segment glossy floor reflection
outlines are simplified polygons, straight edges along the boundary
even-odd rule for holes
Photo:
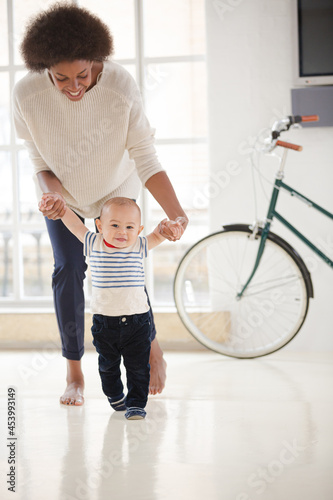
[[[162,395],[149,398],[146,421],[126,421],[123,414],[113,412],[102,394],[97,369],[97,358],[95,352],[88,352],[83,359],[86,381],[86,404],[82,407],[65,407],[58,404],[65,374],[64,360],[55,352],[0,352],[1,400],[1,472],[0,497],[33,500],[179,500],[256,500],[331,500],[333,496],[332,468],[333,464],[332,420],[333,408],[332,380],[333,370],[333,354],[299,354],[288,351],[255,360],[236,360],[208,352],[185,353],[167,352],[165,356],[168,363],[168,385]],[[7,415],[7,387],[14,385],[17,390],[17,447],[16,494],[8,492],[4,474],[9,472],[6,423]]]

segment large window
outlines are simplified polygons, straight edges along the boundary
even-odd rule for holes
[[[156,147],[161,163],[166,169],[181,202],[188,214],[191,222],[182,240],[177,243],[165,242],[151,253],[147,269],[147,282],[153,306],[172,306],[172,282],[175,269],[182,255],[191,243],[207,232],[208,220],[208,209],[204,197],[198,197],[208,180],[208,155],[206,119],[205,40],[204,0],[82,0],[77,3],[96,13],[109,25],[115,40],[115,60],[126,67],[136,79],[142,93],[147,115],[151,124],[156,130]],[[39,10],[47,7],[54,2],[45,0],[8,0],[0,3],[0,248],[0,307],[52,307],[51,276],[53,265],[52,251],[42,216],[38,211],[30,161],[21,141],[16,140],[11,120],[11,108],[10,97],[14,83],[26,73],[19,54],[18,47],[26,20]],[[147,191],[143,190],[139,202],[142,208],[146,231],[151,230],[165,215]],[[89,277],[86,286],[89,297]]]

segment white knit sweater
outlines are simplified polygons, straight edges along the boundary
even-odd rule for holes
[[[24,140],[34,167],[35,174],[42,171],[52,171],[62,183],[64,197],[69,207],[82,216],[91,218],[99,216],[101,207],[106,200],[115,196],[123,196],[136,199],[140,188],[140,180],[143,185],[153,175],[163,170],[157,159],[154,143],[154,132],[145,115],[140,94],[137,85],[129,73],[119,65],[108,60],[95,86],[84,94],[80,101],[71,101],[54,86],[46,70],[43,74],[30,73],[17,83],[14,89],[14,119],[17,136]]]

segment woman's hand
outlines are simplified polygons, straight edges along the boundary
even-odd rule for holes
[[[41,211],[44,216],[51,220],[55,220],[59,219],[64,216],[66,209],[66,203],[61,193],[55,192],[49,192],[43,194],[42,198],[38,205],[39,210]]]
[[[165,238],[171,241],[176,241],[180,239],[184,232],[188,223],[188,219],[185,217],[177,217],[174,221],[166,219],[162,220],[158,226],[160,234]]]

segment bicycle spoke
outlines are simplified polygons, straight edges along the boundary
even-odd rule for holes
[[[275,289],[276,287],[276,285],[272,285],[274,286],[269,286],[260,290],[258,291],[260,292],[247,293],[246,296],[248,297],[250,296],[259,294],[263,292],[267,292],[269,290]],[[297,277],[292,280],[287,281],[289,282],[282,283],[278,286],[283,287],[284,287],[296,281],[299,281],[299,278]]]

